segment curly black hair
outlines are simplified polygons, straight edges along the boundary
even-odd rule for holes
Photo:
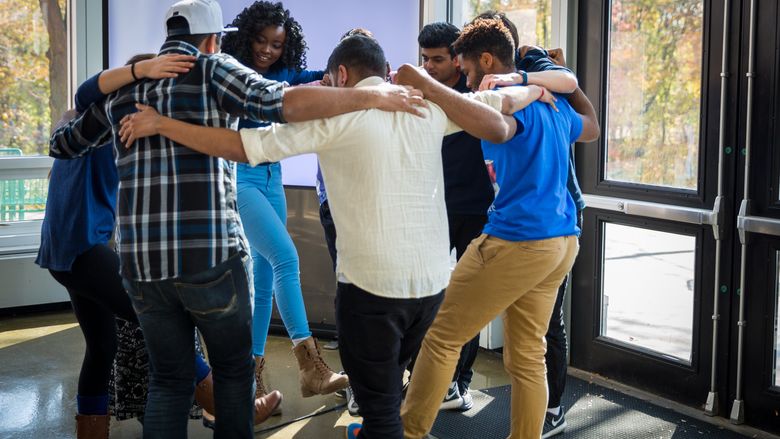
[[[475,59],[479,57],[481,53],[489,52],[506,66],[514,66],[515,51],[514,42],[511,33],[499,18],[486,19],[480,18],[475,20],[464,28],[459,37],[453,44],[453,48],[457,54],[460,54],[467,58]]]
[[[306,53],[307,47],[301,25],[290,15],[290,10],[285,9],[281,2],[257,1],[250,6],[244,9],[233,21],[230,26],[237,27],[238,31],[225,34],[222,44],[222,51],[234,57],[243,64],[251,68],[253,67],[253,58],[251,43],[262,30],[268,26],[283,26],[285,31],[285,40],[283,53],[277,61],[268,70],[274,70],[284,68],[300,71],[306,68]]]

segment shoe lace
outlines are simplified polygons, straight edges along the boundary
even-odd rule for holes
[[[264,382],[262,376],[262,371],[256,369],[255,374],[255,378],[257,390],[263,395],[264,395],[268,394],[267,390],[265,387]]]
[[[315,368],[320,374],[325,375],[329,374],[332,372],[328,365],[327,365],[322,357],[321,352],[319,346],[316,346],[315,352],[310,352],[310,356],[313,356],[313,361]]]

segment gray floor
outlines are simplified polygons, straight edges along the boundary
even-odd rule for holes
[[[83,338],[71,312],[0,320],[0,439],[23,438],[74,438],[75,425],[74,421],[76,384],[84,347]],[[297,363],[291,352],[289,340],[279,337],[270,337],[267,348],[267,384],[284,394],[283,415],[267,421],[263,426],[273,426],[319,410],[342,404],[344,400],[334,396],[301,398],[298,388]],[[345,426],[361,419],[352,417],[344,410],[315,417],[271,432],[258,434],[256,438],[343,438]],[[508,383],[499,357],[492,355],[483,355],[479,357],[473,385],[477,388],[494,387]],[[111,423],[111,439],[136,438],[141,437],[141,426],[135,419]],[[189,438],[212,438],[212,431],[202,427],[200,421],[192,420],[189,426]],[[333,369],[340,369],[339,353],[325,351],[326,360]]]
[[[74,438],[74,421],[76,384],[84,346],[83,339],[72,313],[57,313],[20,318],[0,318],[0,439],[21,438]],[[638,438],[737,437],[732,433],[666,409],[662,409],[624,394],[579,380],[571,380],[565,401],[571,408],[566,417],[571,428],[560,438]],[[462,415],[440,415],[439,424],[445,417],[470,427],[454,427],[435,430],[440,439],[460,439],[506,437],[508,409],[506,402],[508,378],[504,372],[500,355],[482,351],[477,360],[472,388],[485,391],[474,395],[479,406]],[[264,426],[274,426],[316,411],[342,404],[343,400],[333,396],[302,398],[298,389],[296,361],[291,352],[289,340],[271,336],[266,350],[268,367],[267,384],[284,393],[283,415],[265,422]],[[360,420],[341,410],[294,423],[270,432],[257,434],[256,438],[280,438],[315,439],[344,438],[344,426]],[[112,423],[111,438],[139,438],[141,434],[140,424],[133,420]],[[189,425],[189,438],[211,438],[213,433],[194,420]],[[334,369],[341,369],[337,352],[325,352],[326,360]],[[476,420],[491,418],[487,426],[474,429]],[[748,437],[777,438],[759,432]],[[497,427],[504,428],[496,436],[489,433]],[[503,406],[495,402],[504,398]]]

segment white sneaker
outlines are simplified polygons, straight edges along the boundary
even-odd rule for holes
[[[355,399],[351,386],[346,388],[347,410],[351,416],[358,417],[359,415],[359,407]]]
[[[468,387],[466,387],[461,395],[461,396],[463,400],[463,404],[461,408],[460,409],[461,411],[465,411],[470,410],[473,406],[473,399],[469,391]]]
[[[457,382],[452,382],[444,399],[439,409],[442,410],[461,410],[464,404],[464,400],[459,391],[458,387]]]

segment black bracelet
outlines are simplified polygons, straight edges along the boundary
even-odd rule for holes
[[[135,71],[135,67],[136,63],[134,62],[132,63],[131,64],[131,74],[134,80],[134,81],[138,81],[139,79],[136,75]]]

